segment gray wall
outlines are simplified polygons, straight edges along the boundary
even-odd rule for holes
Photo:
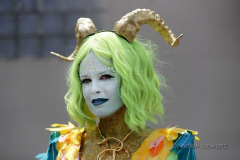
[[[238,144],[239,126],[240,86],[239,88],[240,74],[240,48],[239,41],[240,33],[239,28],[240,4],[240,0],[211,0],[207,1],[199,0],[150,0],[147,2],[143,0],[136,1],[132,0],[102,0],[98,3],[105,5],[107,10],[105,14],[101,16],[103,22],[98,29],[112,29],[115,22],[127,13],[137,8],[149,8],[159,13],[176,35],[183,33],[184,35],[180,42],[180,46],[175,48],[170,48],[159,35],[157,35],[149,26],[143,26],[139,34],[148,39],[152,39],[159,47],[159,53],[160,59],[166,63],[164,68],[158,68],[167,79],[173,93],[164,92],[166,100],[165,105],[166,112],[163,124],[156,125],[150,124],[153,128],[162,128],[170,125],[199,131],[200,140],[195,143],[200,145],[227,144],[227,149],[201,148],[195,150],[199,159],[212,159],[216,160],[225,159],[239,159],[238,152],[240,148]],[[0,159],[9,160],[21,159],[30,160],[37,154],[46,151],[48,143],[49,132],[44,129],[53,123],[67,123],[69,119],[67,114],[63,97],[67,91],[65,74],[69,64],[54,57],[47,57],[43,58],[34,58],[0,59],[0,101],[1,103],[0,114],[1,141],[0,146]]]

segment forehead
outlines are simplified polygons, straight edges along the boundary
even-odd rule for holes
[[[92,50],[85,56],[80,64],[80,69],[79,67],[80,74],[83,74],[88,72],[95,71],[95,72],[97,71],[102,72],[100,71],[108,70],[109,66],[108,65],[103,62],[105,62],[112,65],[113,64],[112,60],[106,59],[101,57],[102,60],[99,59]]]

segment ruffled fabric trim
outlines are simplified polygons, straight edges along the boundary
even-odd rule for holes
[[[46,130],[52,131],[50,138],[50,141],[47,153],[42,153],[37,155],[35,158],[41,160],[79,160],[79,152],[81,144],[81,137],[85,130],[85,128],[80,129],[80,130],[76,127],[70,122],[69,121],[68,125],[58,124],[53,124],[50,126],[55,127],[59,127],[57,128],[46,128]]]
[[[194,148],[194,139],[198,140],[200,139],[196,136],[198,132],[190,130],[182,129],[183,128],[170,127],[172,128],[160,129],[159,129],[151,133],[143,142],[141,146],[132,156],[132,160],[196,160],[196,156]]]

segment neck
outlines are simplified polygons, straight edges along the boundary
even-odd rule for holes
[[[110,116],[105,118],[101,118],[99,123],[98,126],[104,137],[105,135],[106,139],[108,137],[112,137],[117,138],[121,140],[122,139],[131,131],[127,125],[124,120],[124,115],[127,107],[123,106],[117,112]]]

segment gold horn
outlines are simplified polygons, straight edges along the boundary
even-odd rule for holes
[[[182,33],[177,39],[173,33],[161,18],[160,15],[155,13],[155,12],[148,9],[136,9],[123,17],[115,24],[114,29],[116,33],[124,37],[131,43],[132,43],[135,38],[137,33],[140,29],[141,25],[146,24],[151,26],[154,30],[160,34],[169,45],[173,47],[179,45],[179,40],[183,35]]]
[[[97,30],[97,29],[91,19],[87,18],[79,18],[77,21],[75,31],[75,36],[77,41],[77,45],[75,49],[72,54],[68,57],[66,57],[54,52],[49,52],[52,54],[59,57],[64,60],[69,61],[73,61],[75,59],[77,52],[79,49],[85,37],[86,37],[91,34],[96,32]]]

